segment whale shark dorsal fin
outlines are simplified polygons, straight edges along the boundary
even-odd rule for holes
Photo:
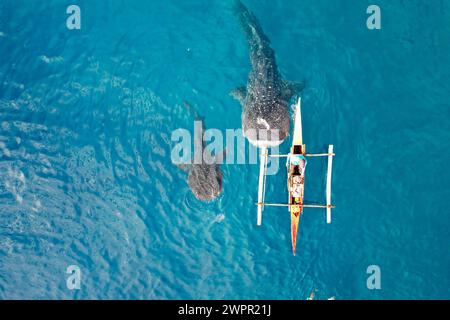
[[[288,100],[294,96],[294,95],[299,93],[304,89],[305,85],[305,81],[293,82],[285,80],[283,80],[284,88],[283,86],[283,91],[282,93],[285,99]]]
[[[246,97],[247,92],[246,91],[246,87],[242,86],[243,87],[238,87],[234,89],[230,92],[230,95],[241,103],[242,106],[244,106],[244,102]]]

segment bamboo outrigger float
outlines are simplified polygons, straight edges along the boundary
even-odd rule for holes
[[[331,223],[331,209],[335,207],[331,203],[331,179],[333,154],[333,145],[329,145],[328,153],[312,154],[307,154],[305,144],[303,144],[302,133],[301,110],[301,101],[299,97],[295,109],[294,132],[292,147],[289,154],[283,155],[269,155],[266,148],[261,148],[261,154],[257,209],[257,225],[262,225],[262,213],[265,206],[287,206],[291,217],[291,234],[293,255],[296,255],[296,245],[299,221],[304,208],[326,208],[326,220],[328,224]],[[308,204],[304,204],[303,200],[304,196],[305,171],[307,162],[306,157],[323,157],[328,157],[327,175],[326,184],[326,205]],[[286,163],[288,175],[287,183],[288,185],[288,201],[286,204],[274,203],[265,203],[265,185],[268,157],[287,157]]]

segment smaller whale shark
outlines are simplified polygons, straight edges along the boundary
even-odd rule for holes
[[[301,91],[304,87],[304,82],[289,82],[283,79],[278,71],[274,52],[270,45],[270,41],[264,33],[256,18],[239,0],[235,0],[234,11],[246,36],[249,48],[250,57],[252,68],[248,78],[247,86],[234,89],[230,94],[232,96],[240,102],[243,107],[242,118],[242,127],[244,136],[254,145],[261,148],[274,147],[282,143],[289,134],[290,124],[290,115],[288,107],[288,102],[293,96]]]
[[[209,152],[205,152],[205,144],[203,140],[204,132],[204,120],[190,104],[184,101],[185,108],[193,115],[196,122],[194,136],[194,162],[186,165],[180,165],[179,167],[188,173],[188,184],[195,197],[199,200],[204,201],[211,201],[221,194],[222,190],[222,184],[223,174],[220,167],[221,164],[225,155],[225,152],[219,155],[213,155]]]

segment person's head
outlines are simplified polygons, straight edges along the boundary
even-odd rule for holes
[[[305,160],[302,158],[301,160],[300,158],[299,166],[302,168],[304,168],[306,164]]]

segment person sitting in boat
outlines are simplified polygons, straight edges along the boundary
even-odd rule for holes
[[[303,192],[302,193],[303,185],[302,183],[303,177],[299,175],[295,175],[292,179],[292,186],[291,191],[292,195],[294,198],[301,197]]]
[[[301,198],[303,197],[304,189],[304,177],[299,175],[297,176],[293,176],[292,182],[293,181],[291,192],[292,190],[292,196],[295,198]]]
[[[303,175],[307,162],[305,157],[302,155],[294,154],[290,154],[288,158],[288,162],[290,165],[290,173],[292,174],[296,174]]]
[[[304,178],[304,172],[306,164],[306,160],[303,155],[291,154],[288,159],[288,163],[290,163],[290,175],[291,175],[289,187],[290,187],[291,194],[295,203],[300,203],[303,196]]]

